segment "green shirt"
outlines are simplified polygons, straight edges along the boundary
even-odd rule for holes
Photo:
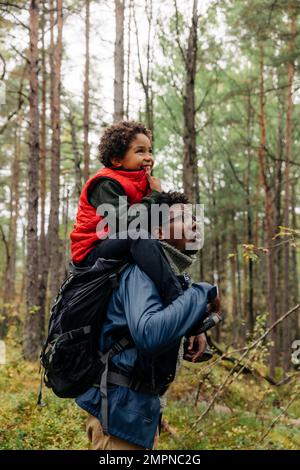
[[[109,178],[101,178],[91,189],[88,193],[88,199],[91,205],[96,208],[101,204],[110,204],[115,207],[116,219],[116,231],[119,232],[119,225],[122,219],[127,217],[127,225],[125,221],[121,224],[122,228],[129,225],[140,214],[128,215],[130,205],[128,201],[126,206],[123,205],[119,208],[119,196],[127,196],[123,188],[120,183]],[[156,203],[158,195],[161,193],[153,189],[151,194],[143,198],[140,203],[146,207],[149,216],[151,209],[151,205]]]

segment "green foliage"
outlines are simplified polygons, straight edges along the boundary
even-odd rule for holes
[[[47,403],[47,407],[40,407],[36,406],[39,380],[38,365],[26,364],[20,360],[8,366],[0,366],[0,404],[2,411],[0,421],[0,449],[24,449],[28,450],[47,449],[82,449],[86,447],[86,440],[84,430],[84,414],[75,404],[74,400],[60,400],[46,389],[44,393],[44,398]]]
[[[279,413],[278,407],[286,403],[292,387],[288,386],[280,388],[272,387],[262,379],[255,379],[251,376],[240,376],[218,401],[213,410],[196,426],[196,430],[190,430],[196,419],[204,410],[210,398],[224,379],[226,371],[221,365],[213,366],[208,372],[201,374],[201,370],[207,367],[204,365],[184,365],[180,372],[179,376],[172,386],[168,393],[168,404],[164,416],[173,434],[162,433],[159,445],[159,449],[266,449],[298,449],[300,444],[299,419],[299,410],[295,412],[296,406],[288,411],[288,416],[283,417],[264,441],[260,442],[261,437],[271,424],[273,420]],[[200,383],[200,393],[197,405],[195,405],[195,398]]]
[[[167,393],[167,404],[164,414],[164,420],[168,423],[169,431],[161,433],[157,449],[263,449],[296,449],[300,446],[299,415],[299,398],[292,406],[263,442],[259,442],[262,435],[287,402],[294,388],[293,383],[274,388],[264,380],[247,375],[242,376],[229,387],[210,413],[191,431],[191,427],[228,372],[224,365],[215,365],[207,370],[207,364],[191,364],[184,361],[177,378]],[[36,406],[39,381],[38,364],[26,363],[20,358],[20,349],[8,345],[8,364],[0,367],[0,406],[2,411],[0,417],[0,449],[50,450],[55,449],[87,449],[89,445],[85,431],[86,413],[77,406],[73,400],[57,398],[45,387],[43,399],[47,406],[41,407]],[[196,406],[195,400],[200,383],[200,392]]]
[[[260,61],[262,50],[264,57],[264,96],[267,138],[266,158],[268,181],[276,199],[274,207],[279,213],[274,226],[274,246],[284,246],[288,239],[290,252],[291,302],[297,302],[297,273],[294,260],[300,262],[297,244],[299,236],[299,184],[299,132],[300,106],[298,89],[300,40],[299,2],[291,0],[222,0],[211,2],[208,8],[199,18],[195,87],[197,150],[200,202],[205,205],[205,244],[201,253],[202,269],[201,281],[218,282],[223,310],[229,319],[220,329],[221,341],[234,347],[247,344],[247,328],[250,303],[249,292],[253,292],[252,314],[255,319],[254,337],[261,335],[267,327],[267,284],[266,263],[269,253],[266,247],[264,193],[261,186],[258,158],[261,130],[259,126]],[[215,408],[200,425],[198,434],[189,432],[190,424],[201,411],[224,377],[225,365],[214,367],[203,381],[197,406],[193,405],[202,366],[181,369],[178,381],[170,389],[166,417],[180,437],[176,440],[164,432],[161,437],[159,448],[252,448],[258,445],[259,437],[279,411],[277,403],[284,404],[291,392],[290,385],[275,389],[250,377],[239,377],[225,394],[226,411]],[[24,294],[22,276],[25,271],[25,241],[21,235],[22,226],[26,226],[28,142],[29,79],[26,58],[28,54],[28,31],[16,20],[27,21],[29,11],[22,13],[3,4],[2,11],[0,40],[6,65],[7,103],[0,106],[0,130],[10,116],[8,124],[0,135],[0,179],[1,223],[5,239],[9,239],[11,167],[16,146],[17,114],[18,100],[22,97],[20,136],[20,214],[18,222],[17,275],[17,298],[13,303],[1,306],[9,313],[9,323],[17,326],[8,336],[19,347],[22,341],[23,304],[19,294]],[[182,190],[183,110],[187,66],[181,53],[186,50],[191,17],[178,1],[180,11],[177,17],[172,0],[155,25],[157,42],[153,45],[150,83],[154,101],[154,151],[157,162],[154,173],[162,179],[164,189]],[[0,428],[0,448],[85,448],[87,443],[84,432],[84,415],[72,401],[57,399],[46,390],[47,407],[38,409],[35,404],[38,383],[37,368],[19,360],[0,368],[1,409]],[[66,192],[70,195],[67,222],[60,218],[59,234],[61,241],[66,239],[74,224],[78,198],[75,186],[75,165],[69,114],[74,118],[79,159],[83,168],[83,112],[82,91],[77,95],[67,89],[67,81],[78,68],[64,47],[63,58],[63,80],[61,92],[61,181],[60,217],[66,209]],[[90,81],[90,111],[91,175],[98,170],[99,164],[96,158],[99,134],[111,121],[112,96],[104,96],[103,80],[113,82],[99,50],[91,58]],[[284,160],[286,155],[287,65],[294,59],[293,116],[291,168],[291,198],[296,209],[290,219],[291,227],[283,227],[284,187]],[[281,420],[265,441],[268,448],[299,448],[299,428]],[[46,37],[47,87],[46,148],[46,213],[50,211],[51,145],[50,116],[49,33]],[[83,34],[83,2],[67,1],[64,31],[68,31],[74,18],[81,24],[78,31]],[[279,313],[283,282],[283,250],[275,248],[276,302]],[[253,357],[253,363],[261,373],[266,373],[270,341],[266,341]],[[288,14],[297,13],[295,47],[289,51],[290,29]],[[143,96],[140,81],[135,76],[135,57],[130,57],[130,81],[135,83],[136,97]],[[0,236],[0,265],[1,281],[5,276],[7,247]],[[299,419],[296,402],[289,411],[290,418]],[[144,120],[145,114],[141,104],[133,111]],[[195,280],[200,280],[200,265],[194,264]],[[238,319],[234,316],[233,293],[235,289]],[[284,323],[279,329],[282,340],[286,328]],[[94,17],[91,28],[101,30]],[[33,306],[30,312],[36,316],[39,307]],[[282,369],[277,367],[276,378],[282,377]],[[68,44],[68,34],[63,33],[64,46]],[[113,47],[108,37],[104,47]],[[62,241],[62,252],[70,249]],[[95,31],[91,32],[91,42],[95,41]],[[128,102],[138,103],[133,95]]]

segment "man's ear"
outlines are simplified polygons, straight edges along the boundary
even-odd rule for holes
[[[122,164],[119,158],[117,157],[112,157],[111,160],[112,165],[117,167],[122,166]]]

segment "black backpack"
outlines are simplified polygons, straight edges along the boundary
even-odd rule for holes
[[[128,259],[118,260],[108,260],[99,258],[92,267],[78,267],[70,262],[70,271],[68,276],[60,287],[58,294],[51,309],[47,338],[43,346],[40,356],[40,360],[44,370],[41,377],[41,383],[38,404],[41,404],[41,392],[43,379],[46,386],[52,389],[55,394],[62,398],[74,398],[84,392],[92,385],[94,381],[98,381],[104,366],[99,355],[99,336],[113,289],[117,286],[119,274],[129,265]]]

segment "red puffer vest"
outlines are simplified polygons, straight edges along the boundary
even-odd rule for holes
[[[96,227],[103,217],[98,215],[95,208],[88,202],[88,189],[103,177],[112,179],[120,183],[124,190],[130,205],[141,202],[142,199],[152,191],[149,188],[148,181],[145,174],[145,170],[129,171],[104,167],[88,180],[83,188],[79,201],[78,209],[73,231],[70,233],[72,260],[76,263],[81,262],[100,240],[104,233],[110,231],[107,226],[100,232],[96,232]]]

